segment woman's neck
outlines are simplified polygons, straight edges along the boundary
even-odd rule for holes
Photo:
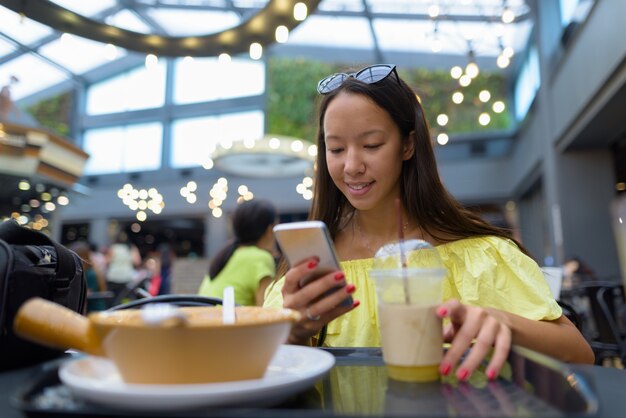
[[[371,258],[381,246],[387,243],[398,240],[399,236],[398,216],[395,204],[389,207],[365,211],[356,210],[345,226],[336,237],[335,243],[339,257],[344,260]],[[401,224],[402,232],[405,238],[422,238],[419,229],[415,227],[415,222],[409,219],[406,211],[402,208],[402,219]]]

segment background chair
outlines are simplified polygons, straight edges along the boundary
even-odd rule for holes
[[[597,333],[597,337],[590,342],[596,356],[596,364],[603,364],[605,358],[610,358],[617,357],[621,360],[622,365],[626,365],[626,338],[619,325],[618,308],[624,304],[624,290],[622,284],[605,284],[597,286],[588,286],[587,290],[590,301],[591,310],[595,322]]]
[[[213,306],[222,305],[222,300],[218,298],[195,295],[175,295],[169,294],[167,295],[160,295],[152,297],[148,297],[134,300],[129,302],[111,307],[108,311],[112,311],[125,309],[138,308],[145,305],[155,303],[167,303],[179,306]]]
[[[148,291],[151,281],[151,277],[145,277],[127,284],[125,288],[121,291],[116,296],[111,303],[112,307],[131,301],[138,299],[148,298],[152,297]]]
[[[626,365],[626,337],[620,316],[625,307],[624,292],[623,286],[620,282],[600,281],[580,283],[572,290],[579,298],[583,298],[588,308],[587,318],[591,319],[592,324],[583,324],[585,335],[591,346],[596,357],[595,363],[602,366],[606,359],[620,358],[622,365]]]

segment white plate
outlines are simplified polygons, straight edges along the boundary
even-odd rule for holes
[[[218,383],[174,385],[144,384],[128,384],[123,382],[114,364],[106,359],[88,356],[62,364],[59,370],[60,381],[71,388],[76,396],[93,402],[113,407],[140,410],[179,410],[206,406],[245,405],[269,405],[280,401],[312,385],[333,367],[335,360],[331,354],[319,349],[289,345],[282,345],[279,349],[270,364],[264,377],[260,379]]]

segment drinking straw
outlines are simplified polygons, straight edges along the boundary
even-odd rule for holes
[[[398,228],[398,233],[400,253],[401,261],[403,282],[405,297],[405,302],[407,305],[410,304],[410,300],[408,280],[407,265],[406,255],[404,251],[404,235],[402,213],[401,206],[401,202],[399,198],[397,198],[396,201],[397,216]]]
[[[235,313],[234,290],[233,286],[226,286],[223,291],[222,312],[222,320],[223,324],[234,324],[236,321]]]

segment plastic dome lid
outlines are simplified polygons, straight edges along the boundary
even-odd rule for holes
[[[377,270],[402,269],[403,267],[412,269],[443,270],[442,262],[438,252],[433,246],[426,241],[419,239],[411,239],[386,244],[379,248],[374,257],[374,261],[372,269]]]

